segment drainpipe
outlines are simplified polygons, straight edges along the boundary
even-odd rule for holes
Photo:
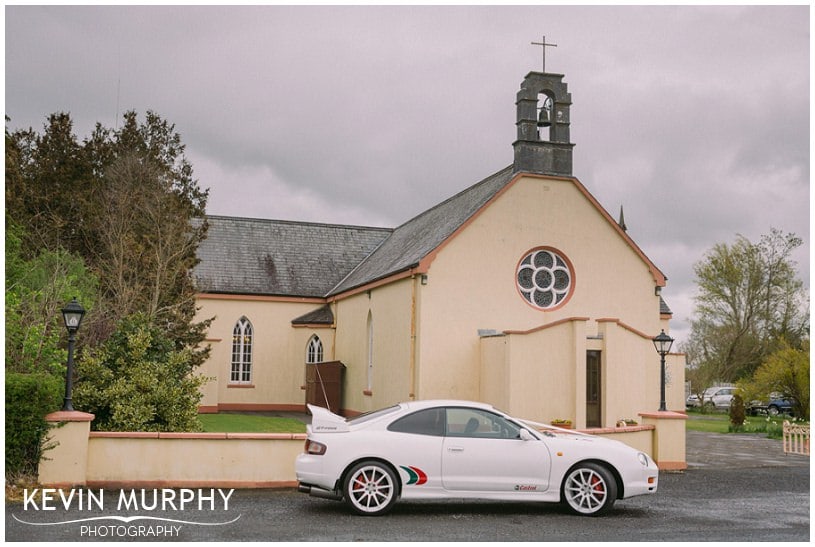
[[[421,281],[422,275],[412,275],[411,313],[410,328],[410,348],[409,369],[410,387],[409,396],[410,400],[416,400],[416,324],[417,316],[416,311],[417,293],[418,289],[417,284]]]

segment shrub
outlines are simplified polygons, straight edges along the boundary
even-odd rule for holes
[[[63,394],[64,379],[43,373],[28,374],[24,373],[7,372],[5,379],[5,391],[6,403],[5,412],[6,472],[7,478],[12,475],[21,475],[25,474],[36,475],[40,459],[44,451],[43,440],[49,426],[43,417],[49,413],[59,409]]]
[[[19,238],[14,238],[14,233],[19,230],[12,227],[7,237],[6,259],[5,336],[5,371],[24,373],[44,372],[64,378],[67,353],[65,349],[65,331],[60,310],[72,297],[77,297],[89,311],[94,307],[96,279],[86,268],[82,259],[63,250],[52,251],[44,250],[33,258],[26,260],[21,256]]]
[[[730,419],[730,424],[736,428],[740,428],[743,426],[745,419],[745,411],[744,400],[740,394],[735,394],[731,401],[729,413]]]
[[[154,325],[144,315],[138,314],[125,319],[102,348],[85,357],[77,366],[78,376],[73,398],[74,406],[97,416],[91,426],[96,430],[109,431],[197,431],[202,428],[197,418],[198,406],[202,396],[199,388],[209,379],[193,373],[199,361],[196,351],[186,348],[178,348],[165,331]]]
[[[783,435],[783,420],[779,418],[773,418],[769,416],[764,417],[766,418],[752,419],[745,423],[744,431],[750,433],[761,433],[766,434],[766,437],[772,439],[781,439]]]
[[[809,420],[810,402],[810,362],[809,341],[805,340],[799,347],[793,347],[783,340],[780,348],[768,357],[759,367],[751,379],[739,385],[750,396],[757,398],[766,397],[769,393],[777,392],[793,401],[793,413],[796,417]]]

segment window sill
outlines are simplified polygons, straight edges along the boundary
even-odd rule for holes
[[[253,389],[256,387],[252,384],[241,384],[234,383],[230,384],[227,384],[227,388],[246,388]]]

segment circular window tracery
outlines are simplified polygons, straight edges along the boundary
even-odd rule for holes
[[[538,248],[528,253],[519,263],[516,274],[516,284],[521,295],[529,304],[539,309],[550,309],[558,306],[565,302],[572,290],[574,277],[569,262],[556,251],[549,248]]]

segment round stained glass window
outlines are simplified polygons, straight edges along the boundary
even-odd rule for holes
[[[572,290],[574,277],[569,262],[556,251],[548,248],[539,248],[528,253],[519,263],[516,274],[516,283],[522,297],[531,305],[540,309],[548,309],[557,307],[566,301]]]

